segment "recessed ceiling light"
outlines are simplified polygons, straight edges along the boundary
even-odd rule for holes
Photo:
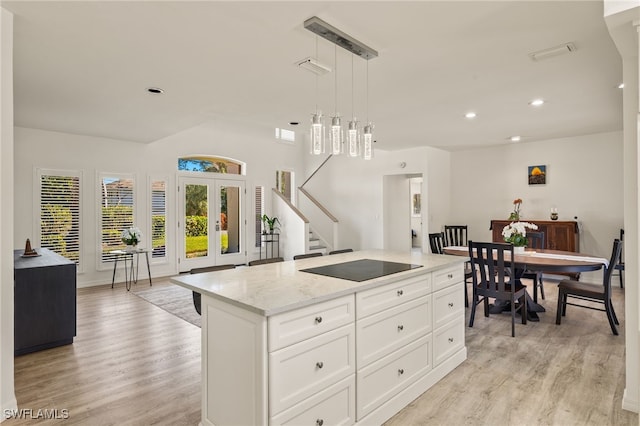
[[[623,89],[624,87],[624,83],[620,83],[618,86],[619,89]]]
[[[299,125],[299,122],[295,121],[291,121],[290,123],[289,121],[289,125],[295,126]]]
[[[529,105],[534,106],[540,106],[544,104],[546,102],[542,99],[535,99],[531,101],[530,100]]]
[[[521,140],[521,136],[512,136],[508,139],[512,142],[519,142]]]
[[[471,119],[476,117],[478,115],[474,112],[467,112],[465,115],[466,118]]]
[[[156,94],[161,94],[164,92],[163,89],[156,87],[150,87],[146,89],[149,93]]]

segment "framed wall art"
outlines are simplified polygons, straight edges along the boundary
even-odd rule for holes
[[[528,181],[529,185],[546,184],[546,165],[537,165],[533,166],[528,166]]]

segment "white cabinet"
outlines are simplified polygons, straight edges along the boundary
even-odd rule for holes
[[[203,425],[327,425],[381,424],[410,403],[466,359],[464,336],[463,265],[434,257],[435,266],[416,271],[401,279],[386,278],[381,284],[352,284],[351,290],[334,297],[324,295],[320,301],[312,301],[293,309],[283,309],[270,314],[203,292],[202,364],[203,378]]]

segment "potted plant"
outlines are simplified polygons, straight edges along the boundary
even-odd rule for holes
[[[270,218],[265,213],[262,217],[263,226],[264,228],[263,232],[266,233],[268,228],[269,233],[272,234],[274,233],[274,230],[278,229],[278,228],[275,223],[280,224],[278,218],[274,216],[275,217]]]
[[[504,227],[502,233],[505,242],[513,244],[514,248],[514,253],[520,254],[524,253],[524,249],[528,242],[526,235],[526,228],[537,230],[538,226],[534,224],[527,222],[513,222],[508,225]]]

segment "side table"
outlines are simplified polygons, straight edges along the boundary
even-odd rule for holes
[[[125,280],[125,284],[127,291],[129,291],[132,283],[137,283],[139,268],[139,258],[140,254],[144,254],[145,256],[148,273],[149,283],[152,287],[152,282],[150,270],[149,256],[148,258],[149,250],[147,249],[136,249],[131,251],[125,250],[115,250],[108,252],[114,256],[114,265],[112,279],[112,289],[114,284],[117,266],[119,260],[124,260]],[[130,267],[127,266],[130,261]],[[134,255],[135,257],[135,263],[134,260]]]

